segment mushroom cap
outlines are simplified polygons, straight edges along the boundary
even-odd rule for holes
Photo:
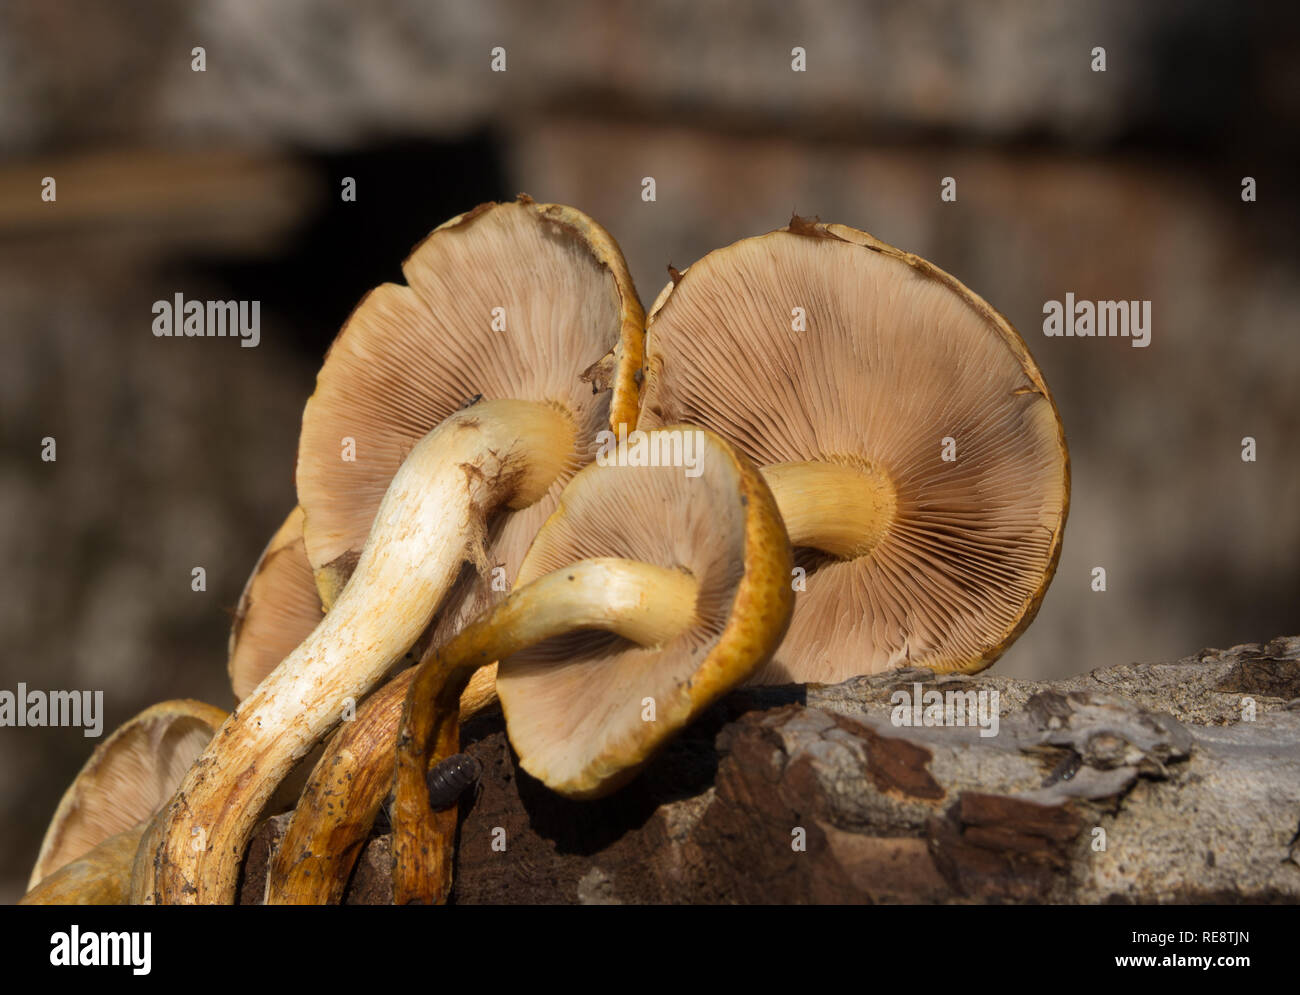
[[[135,855],[147,825],[142,824],[131,829],[107,838],[88,851],[44,877],[20,899],[19,905],[124,905],[129,903],[131,874]]]
[[[677,731],[724,692],[744,681],[770,656],[784,635],[793,602],[790,547],[773,497],[752,463],[718,436],[686,425],[674,430],[700,431],[699,476],[688,477],[681,467],[627,467],[593,464],[578,472],[562,495],[557,508],[539,531],[519,571],[518,586],[584,558],[617,557],[690,572],[698,584],[695,624],[658,647],[642,647],[610,632],[579,631],[545,641],[499,662],[496,684],[511,741],[525,770],[561,794],[582,799],[606,794],[624,783]],[[654,720],[645,721],[646,698],[654,701]]]
[[[795,461],[829,461],[871,469],[892,484],[897,507],[882,539],[865,555],[843,560],[812,549],[797,549],[795,562],[808,572],[787,639],[754,683],[831,682],[903,666],[974,672],[991,664],[1031,621],[1055,569],[1068,507],[1069,459],[1058,411],[1025,343],[1005,318],[948,273],[853,228],[795,220],[786,228],[713,251],[663,289],[647,322],[647,362],[641,428],[683,420],[714,429],[761,466]],[[944,462],[940,448],[946,436],[956,441],[956,461]],[[805,330],[793,329],[795,307],[804,308]]]
[[[362,299],[331,347],[304,412],[297,470],[298,495],[306,514],[305,544],[327,608],[354,566],[391,479],[413,445],[448,416],[477,398],[530,400],[552,405],[572,416],[578,432],[574,455],[546,495],[530,507],[496,517],[487,536],[486,566],[502,564],[511,580],[536,529],[551,511],[565,480],[592,457],[595,433],[613,423],[635,424],[645,317],[617,243],[596,222],[571,207],[536,203],[523,195],[516,202],[484,204],[441,225],[414,249],[402,268],[409,285],[383,284]],[[470,567],[445,601],[453,630],[493,597]],[[343,438],[355,439],[356,460],[340,459]],[[504,308],[504,330],[493,327],[495,308]]]
[[[82,856],[112,836],[131,830],[149,819],[171,798],[184,776],[228,715],[222,710],[195,700],[179,699],[155,704],[126,722],[97,747],[61,799],[45,835],[28,884],[29,890],[50,874]]]
[[[238,602],[229,639],[228,671],[236,700],[240,701],[311,633],[322,617],[323,611],[303,539],[304,516],[300,507],[295,507],[268,543],[248,579]]]

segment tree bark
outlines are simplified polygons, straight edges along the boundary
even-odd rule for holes
[[[1014,680],[991,672],[969,679],[908,670],[826,686],[747,689],[731,694],[674,742],[628,787],[600,802],[572,802],[558,797],[516,767],[498,715],[483,716],[464,727],[461,747],[484,767],[479,789],[462,797],[453,903],[1266,902],[1300,902],[1300,636],[1199,653],[1178,662],[1113,666],[1057,683]],[[996,736],[967,725],[897,726],[898,692],[913,695],[919,691],[998,692]],[[389,838],[377,829],[359,861],[344,901],[382,904],[391,898]],[[250,852],[241,894],[245,902],[261,895],[267,855],[285,818],[265,821]]]

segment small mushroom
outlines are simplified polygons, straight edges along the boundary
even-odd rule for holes
[[[928,262],[846,226],[795,220],[786,228],[711,252],[665,287],[648,318],[646,380],[639,429],[685,420],[719,432],[763,468],[796,549],[796,564],[806,575],[786,641],[756,683],[830,682],[904,666],[973,673],[991,664],[1032,620],[1056,567],[1068,505],[1069,469],[1065,438],[1055,405],[1026,345],[1007,320],[960,282]]]
[[[770,492],[748,460],[714,434],[680,426],[666,431],[692,433],[699,441],[699,477],[690,477],[679,467],[589,466],[574,477],[528,551],[513,593],[423,660],[411,681],[399,731],[393,805],[394,898],[398,904],[443,902],[449,893],[456,809],[431,811],[426,770],[459,751],[458,699],[475,670],[499,658],[497,689],[520,766],[552,789],[571,798],[596,798],[624,784],[684,725],[766,661],[784,636],[793,601],[789,580],[791,550]]]
[[[528,502],[528,491],[506,502],[513,513],[486,523],[475,549],[455,552],[471,566],[502,565],[510,582],[536,530],[551,512],[563,484],[594,455],[596,432],[621,423],[636,424],[645,317],[617,242],[591,218],[568,206],[536,203],[523,194],[514,203],[486,204],[444,223],[416,248],[402,266],[408,285],[382,284],[362,301],[332,346],[304,411],[297,470],[298,497],[306,513],[304,540],[325,606],[330,608],[354,569],[388,487],[411,450],[432,429],[454,415],[485,424],[507,417],[530,422],[541,446],[527,458],[537,498]],[[445,633],[477,614],[487,591],[462,589],[441,622]],[[353,443],[352,458],[341,458],[340,444],[345,438]],[[502,409],[501,400],[521,402]]]
[[[126,851],[126,840],[132,833],[137,841],[144,825],[167,801],[227,715],[222,710],[198,701],[183,699],[157,703],[125,723],[99,744],[61,799],[45,835],[28,883],[29,893],[67,866],[87,857],[78,869],[62,876],[52,890],[43,890],[28,904],[43,903],[41,896],[70,896],[83,886],[89,889],[81,904],[101,904],[100,900],[118,895],[129,879],[133,846]],[[95,855],[90,854],[111,838],[117,841]],[[109,874],[113,880],[96,884],[102,874]]]
[[[228,903],[233,900],[241,859],[258,815],[287,772],[339,721],[345,702],[360,700],[421,637],[466,561],[481,569],[519,554],[566,479],[595,454],[597,433],[616,417],[634,419],[642,341],[642,312],[616,244],[595,222],[571,208],[520,201],[482,206],[443,225],[419,245],[403,267],[410,286],[382,285],[363,299],[332,346],[304,413],[297,478],[307,553],[329,612],[315,630],[245,698],[181,786],[160,830],[147,836],[132,893],[143,902]],[[612,392],[595,393],[581,374],[612,351],[616,357]],[[200,831],[208,846],[193,845]]]

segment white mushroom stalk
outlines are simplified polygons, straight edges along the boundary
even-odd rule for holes
[[[424,632],[463,562],[478,560],[489,517],[500,507],[523,508],[540,498],[574,456],[575,427],[571,418],[556,406],[529,401],[491,400],[452,415],[415,445],[391,482],[350,581],[321,623],[235,711],[191,770],[155,830],[146,836],[137,866],[132,896],[138,901],[181,904],[232,903],[245,847],[265,803],[292,767],[339,721],[346,703],[364,696]]]

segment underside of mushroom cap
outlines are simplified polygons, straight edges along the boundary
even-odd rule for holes
[[[320,621],[323,611],[303,539],[303,511],[296,506],[269,542],[251,573],[237,605],[229,641],[228,671],[236,701],[241,700],[296,647],[306,638]]]
[[[946,272],[854,229],[795,220],[790,227],[715,251],[694,264],[661,294],[648,321],[647,368],[641,428],[676,420],[699,423],[732,441],[760,466],[807,461],[839,463],[888,493],[889,519],[868,553],[844,559],[805,547],[795,559],[808,572],[785,643],[757,679],[761,683],[832,681],[907,665],[972,672],[989,665],[1032,619],[1055,568],[1068,505],[1069,467],[1063,431],[1051,396],[1024,343],[1005,318]]]
[[[54,871],[85,854],[110,837],[128,831],[151,818],[172,795],[187,771],[226,718],[225,711],[198,701],[183,699],[163,702],[150,707],[121,726],[96,749],[63,796],[47,830],[28,884],[29,890]]]
[[[789,583],[790,548],[770,493],[751,463],[714,434],[678,425],[668,431],[698,434],[699,476],[688,476],[681,466],[637,467],[591,465],[575,476],[529,550],[519,574],[518,586],[583,559],[615,557],[688,573],[698,585],[694,624],[662,645],[648,648],[607,632],[581,631],[550,639],[500,662],[496,684],[512,743],[525,770],[557,791],[572,797],[595,797],[624,783],[674,733],[729,688],[744,681],[770,656],[784,634],[793,598]]]
[[[402,268],[409,285],[382,284],[362,300],[332,345],[304,414],[297,473],[299,500],[306,512],[305,541],[327,607],[352,569],[389,482],[412,446],[443,419],[478,399],[518,399],[549,405],[573,420],[578,440],[565,468],[544,498],[491,524],[479,570],[501,565],[511,580],[533,534],[548,515],[564,482],[593,455],[594,435],[616,417],[632,424],[636,416],[643,337],[643,313],[617,244],[597,223],[574,209],[521,198],[511,203],[485,204],[440,226],[415,249]],[[475,612],[492,591],[470,570],[448,597],[445,615],[455,619]],[[612,373],[602,379],[610,389],[597,393],[582,373],[608,355],[613,355]],[[342,457],[349,439],[355,459]]]

